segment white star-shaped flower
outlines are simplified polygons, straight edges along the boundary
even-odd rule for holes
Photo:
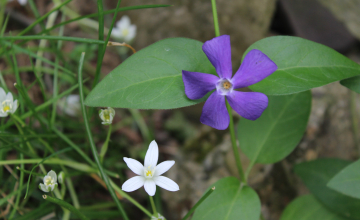
[[[111,33],[114,38],[117,38],[122,40],[128,43],[132,41],[135,38],[136,34],[137,27],[136,26],[131,24],[130,19],[127,15],[125,15],[116,23],[116,27],[113,28]]]
[[[0,117],[5,117],[9,115],[7,114],[14,114],[18,107],[18,102],[16,99],[14,102],[12,94],[9,91],[6,95],[5,90],[0,87]]]
[[[179,187],[177,183],[170,179],[161,175],[170,169],[175,163],[175,161],[165,161],[157,165],[159,153],[158,146],[155,140],[150,143],[149,148],[146,153],[145,158],[144,166],[136,160],[129,158],[124,157],[124,160],[129,168],[136,174],[139,175],[131,178],[125,182],[122,186],[122,190],[127,192],[131,192],[136,190],[143,186],[145,190],[150,196],[154,196],[156,191],[156,185],[169,191],[178,191]]]
[[[163,217],[160,213],[156,213],[158,214],[158,217],[153,216],[152,215],[151,220],[165,220],[164,215]]]
[[[54,190],[58,185],[57,180],[57,176],[55,172],[51,170],[48,173],[43,179],[44,184],[40,183],[39,186],[40,189],[45,192],[49,192]]]
[[[81,112],[81,108],[80,99],[79,95],[77,95],[73,94],[68,96],[65,98],[61,98],[63,99],[59,100],[58,104],[61,110],[67,114],[67,115],[75,117],[79,115]]]
[[[107,125],[113,124],[112,123],[113,119],[115,115],[115,110],[113,108],[109,107],[106,109],[101,109],[99,112],[99,116],[103,122],[101,123]]]

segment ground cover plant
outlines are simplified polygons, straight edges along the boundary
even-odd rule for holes
[[[90,1],[97,6],[95,14],[79,15],[71,4],[77,0],[50,0],[45,14],[39,13],[39,1],[0,0],[0,144],[0,216],[4,219],[191,219],[259,220],[267,218],[263,202],[260,197],[261,191],[250,183],[251,174],[259,164],[278,164],[283,162],[299,145],[307,129],[312,106],[312,89],[336,82],[350,90],[354,101],[360,91],[360,65],[328,46],[295,36],[270,36],[254,42],[241,57],[232,58],[232,35],[220,32],[216,0],[211,0],[213,35],[204,42],[179,36],[162,39],[137,51],[133,44],[139,30],[126,13],[136,10],[140,13],[146,10],[170,10],[171,4],[142,4],[123,7],[121,0],[116,1],[115,8],[106,8],[105,0]],[[336,158],[315,158],[295,164],[293,171],[307,188],[308,193],[288,201],[281,215],[280,220],[360,219],[360,164],[358,154],[353,161]],[[196,144],[188,144],[194,127],[183,125],[185,119],[162,121],[157,119],[160,110],[176,111],[181,108],[203,104],[201,113],[191,120],[229,139],[221,144],[228,148],[234,165],[234,172],[198,187],[196,181],[202,178],[195,166],[189,166],[195,173],[188,172],[182,158],[184,154],[165,145],[164,130],[168,129],[181,145],[193,146],[191,150],[206,154],[191,158],[205,168],[222,156],[216,151],[213,161],[203,159],[209,152],[205,147],[217,145],[215,136],[203,134],[190,139]],[[179,212],[170,202],[188,204],[185,199],[179,201],[175,197],[188,194],[181,178],[194,180],[192,185],[201,189],[197,200]],[[13,28],[10,7],[32,15],[34,20],[26,27]],[[115,60],[115,68],[110,69],[108,74],[102,74],[108,51],[112,54],[108,60]],[[354,141],[358,142],[358,122],[354,115],[353,122]],[[79,28],[80,36],[67,35],[67,28]],[[244,157],[248,160],[245,168]],[[167,124],[165,129],[159,124]]]

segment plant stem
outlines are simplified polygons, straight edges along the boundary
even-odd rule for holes
[[[107,136],[105,141],[101,149],[100,154],[100,162],[103,163],[103,160],[108,148],[108,145],[110,138],[112,130],[112,126],[110,123]]]
[[[209,190],[206,193],[199,201],[195,204],[185,216],[185,217],[182,218],[182,220],[186,220],[196,209],[208,196],[210,196],[211,193],[215,190],[215,186],[213,187]]]
[[[152,196],[149,196],[151,205],[152,206],[153,214],[156,218],[158,216],[157,213],[156,207],[153,199]]]
[[[73,206],[70,204],[64,201],[50,196],[44,195],[43,194],[43,198],[48,201],[58,205],[62,207],[67,209],[76,215],[82,220],[89,220],[88,218]]]
[[[102,166],[99,159],[95,144],[93,140],[93,136],[92,136],[88,120],[86,109],[84,103],[83,87],[82,78],[82,73],[83,63],[85,55],[85,53],[83,52],[80,59],[79,66],[78,76],[79,88],[79,93],[83,117],[88,137],[93,155],[94,158],[101,175],[109,191],[119,210],[121,214],[125,220],[129,220],[125,211],[119,201],[115,193],[113,188],[111,186],[108,176],[106,175]]]
[[[220,32],[219,27],[218,18],[216,4],[216,0],[211,0],[212,6],[213,17],[214,21],[214,25],[215,33],[216,37],[220,36]]]
[[[246,184],[246,180],[244,174],[241,162],[240,157],[239,151],[236,142],[236,138],[235,134],[233,118],[232,113],[232,109],[227,100],[226,101],[226,106],[229,114],[230,120],[229,129],[231,137],[231,141],[234,155],[240,178],[242,182],[242,183]]]

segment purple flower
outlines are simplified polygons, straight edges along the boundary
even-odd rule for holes
[[[277,70],[277,65],[261,51],[254,49],[249,52],[245,57],[240,67],[233,77],[232,76],[231,50],[230,43],[230,36],[226,35],[222,35],[204,43],[202,49],[216,70],[219,77],[214,75],[196,72],[182,71],[182,75],[185,88],[185,93],[189,99],[200,99],[212,90],[216,89],[205,102],[200,120],[204,124],[210,126],[219,130],[223,130],[227,128],[229,124],[229,117],[226,106],[225,97],[231,106],[238,114],[247,119],[251,120],[255,120],[260,117],[262,113],[267,107],[268,103],[268,99],[266,95],[258,92],[243,92],[234,90],[249,86],[262,80]]]

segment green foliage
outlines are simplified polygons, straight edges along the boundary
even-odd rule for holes
[[[238,137],[241,149],[249,158],[254,163],[274,163],[286,157],[297,145],[300,141],[306,129],[307,123],[311,108],[311,94],[310,90],[305,92],[283,96],[269,96],[269,105],[260,118],[254,121],[243,119],[241,119],[238,125]]]
[[[330,159],[318,159],[314,161],[306,162],[296,165],[294,169],[295,173],[300,176],[303,181],[312,194],[324,205],[331,210],[343,216],[348,217],[354,219],[360,219],[360,200],[352,198],[337,192],[331,189],[326,186],[330,179],[345,167],[351,163],[345,160],[337,159]]]
[[[356,76],[354,77],[353,77],[340,81],[341,84],[346,87],[353,91],[359,93],[360,95],[360,76]]]
[[[191,100],[186,97],[184,90],[184,85],[182,79],[182,70],[207,73],[215,73],[215,70],[202,50],[202,43],[195,40],[183,38],[170,38],[155,43],[136,53],[127,59],[104,78],[91,92],[86,99],[85,104],[89,106],[98,107],[134,108],[137,109],[170,109],[193,105],[205,100],[204,98],[199,100]]]
[[[316,199],[313,195],[306,195],[298,198],[293,201],[287,206],[282,215],[280,219],[281,220],[337,220],[347,220],[348,218],[343,217],[336,214],[332,212],[328,209],[326,208],[318,201]]]
[[[308,90],[317,87],[325,85],[329,83],[355,76],[360,74],[360,65],[347,58],[334,50],[326,46],[307,40],[298,37],[284,36],[276,36],[263,39],[256,42],[248,48],[247,52],[253,49],[259,49],[277,64],[278,70],[274,73],[260,82],[249,87],[253,90],[264,93],[268,95],[282,95],[295,93]]]
[[[247,186],[241,186],[240,182],[237,178],[233,177],[226,177],[216,182],[214,186],[216,187],[215,191],[197,208],[193,217],[192,216],[192,220],[200,220],[204,219],[209,220],[237,220],[241,219],[252,220],[258,220],[260,216],[260,211],[261,205],[258,196],[255,191],[251,188]]]
[[[333,177],[327,185],[329,187],[337,191],[349,196],[360,199],[360,160],[357,161],[351,164],[342,170]]]

